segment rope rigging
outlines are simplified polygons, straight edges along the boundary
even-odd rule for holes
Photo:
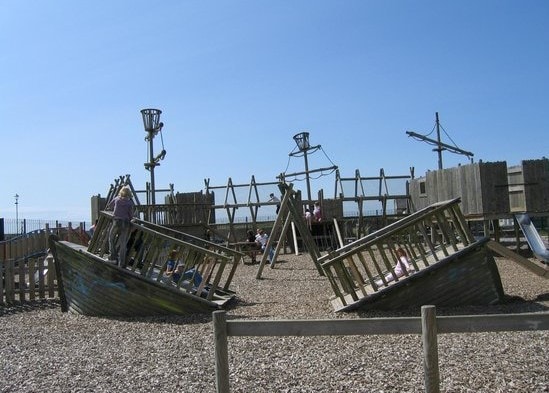
[[[303,181],[307,180],[307,178],[315,180],[325,176],[328,176],[334,172],[337,168],[337,167],[330,158],[322,147],[321,145],[319,145],[310,147],[306,150],[301,150],[296,152],[299,146],[295,146],[288,156],[288,159],[286,167],[282,174],[285,175],[284,179],[291,182],[294,181]],[[309,154],[314,153],[321,150],[324,155],[333,166],[329,168],[323,168],[316,170],[319,174],[315,176],[311,176],[311,174],[304,173],[294,174],[289,174],[290,177],[286,177],[287,172],[290,164],[291,157],[305,157]],[[301,176],[298,175],[305,175]]]
[[[436,112],[436,121],[435,126],[429,134],[425,135],[419,134],[412,131],[406,131],[407,134],[414,139],[422,141],[433,146],[437,146],[432,150],[438,152],[438,169],[443,169],[442,160],[442,151],[446,150],[452,153],[464,155],[472,160],[474,155],[473,153],[459,148],[448,134],[445,129],[441,126],[439,121],[438,112]],[[440,133],[440,129],[442,129],[444,133],[450,140],[454,144],[453,146],[445,143],[441,143]],[[437,140],[429,138],[427,137],[432,133],[435,128],[437,132]]]

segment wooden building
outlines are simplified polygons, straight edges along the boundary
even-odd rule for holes
[[[549,211],[549,159],[543,158],[535,160],[525,160],[521,162],[521,165],[509,167],[508,174],[510,209],[511,213],[527,212],[531,215],[546,215]]]
[[[410,180],[410,194],[413,205],[416,211],[438,202],[455,198],[461,198],[461,211],[467,219],[492,219],[508,215],[510,211],[507,172],[506,162],[481,162],[440,170],[427,172],[426,176]]]
[[[502,218],[512,218],[513,214],[525,212],[535,216],[549,216],[549,159],[543,158],[534,160],[523,160],[520,165],[507,167],[506,162],[482,162],[429,172],[423,177],[417,178],[410,181],[410,194],[415,210],[419,210],[433,203],[457,197],[461,198],[461,209],[464,215],[469,220],[482,219],[488,220]]]

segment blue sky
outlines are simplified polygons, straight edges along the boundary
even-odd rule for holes
[[[549,70],[547,46],[549,42],[549,2],[545,0],[425,1],[410,0],[282,1],[249,0],[81,1],[0,0],[0,113],[2,120],[2,179],[0,189],[0,217],[15,218],[15,194],[19,195],[19,218],[31,218],[90,221],[90,196],[105,193],[119,175],[130,174],[135,187],[142,190],[150,177],[143,164],[147,161],[147,145],[140,110],[146,107],[162,109],[163,142],[168,155],[155,172],[157,189],[173,183],[178,192],[201,191],[206,177],[214,185],[226,184],[229,177],[236,183],[275,181],[280,172],[303,170],[303,159],[287,157],[294,148],[293,134],[309,131],[312,145],[322,145],[323,151],[310,156],[310,168],[337,165],[343,177],[352,177],[358,168],[362,176],[377,176],[381,167],[387,175],[406,175],[413,166],[417,177],[439,165],[433,147],[406,136],[407,129],[434,137],[435,112],[439,112],[444,142],[474,153],[474,161],[506,161],[510,165],[547,156],[549,149]],[[313,193],[323,187],[326,198],[334,195],[334,176],[313,182]],[[467,157],[444,153],[444,168],[467,163]],[[161,139],[155,138],[155,149],[161,150]]]

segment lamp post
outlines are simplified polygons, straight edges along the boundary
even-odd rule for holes
[[[310,149],[317,149],[319,146],[310,147],[309,134],[308,132],[302,132],[292,136],[297,145],[299,152],[303,153],[305,166],[306,183],[307,189],[307,193],[308,203],[310,204],[312,203],[311,194],[310,179],[310,175],[308,165],[308,158],[307,154]]]
[[[18,203],[19,195],[16,193],[14,197],[15,197],[15,201],[16,215],[16,221],[17,235],[19,235],[19,230],[18,213]]]
[[[160,160],[164,159],[166,152],[164,149],[156,156],[154,155],[153,142],[155,136],[162,130],[163,124],[160,120],[160,115],[162,111],[158,109],[143,109],[141,112],[145,130],[148,133],[145,139],[149,144],[149,148],[148,157],[149,161],[144,164],[146,170],[150,170],[150,201],[152,205],[155,205],[155,187],[154,168],[159,165]]]

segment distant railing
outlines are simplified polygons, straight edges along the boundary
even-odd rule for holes
[[[17,236],[32,232],[38,230],[45,229],[47,225],[51,228],[64,227],[69,227],[69,225],[75,227],[81,227],[85,230],[91,226],[91,222],[80,222],[75,225],[70,221],[53,220],[35,219],[12,219],[0,218],[3,222],[4,226],[4,234],[6,238]]]
[[[424,385],[427,393],[440,393],[440,384],[437,335],[447,333],[470,333],[512,331],[534,331],[549,330],[549,313],[502,314],[451,316],[436,317],[435,306],[429,305],[421,307],[421,317],[377,318],[325,320],[287,320],[265,321],[253,320],[227,321],[225,311],[213,311],[213,322],[215,346],[216,393],[230,393],[229,368],[228,336],[294,336],[353,335],[422,334],[423,349]]]

